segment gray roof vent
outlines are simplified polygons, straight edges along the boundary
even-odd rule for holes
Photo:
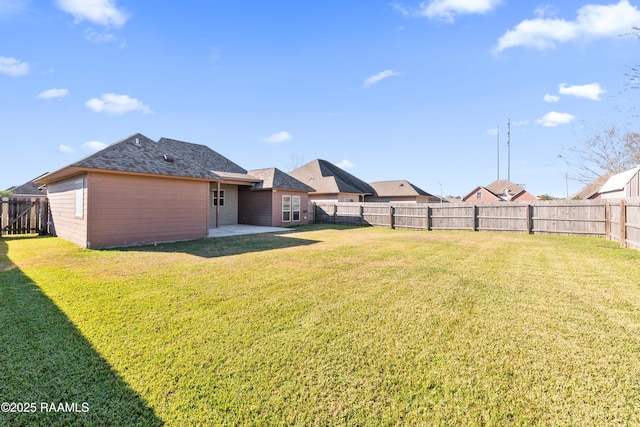
[[[174,158],[171,156],[165,154],[164,156],[163,154],[163,160],[170,163],[174,162]]]

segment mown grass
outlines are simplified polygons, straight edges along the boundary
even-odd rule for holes
[[[58,390],[72,389],[74,398],[91,402],[90,414],[71,414],[58,425],[116,419],[119,425],[163,423],[179,425],[640,425],[640,253],[601,239],[531,235],[460,232],[416,232],[381,229],[310,226],[289,234],[242,236],[111,251],[85,250],[55,238],[5,238],[6,251],[0,251],[0,314],[3,324],[26,310],[25,318],[39,317],[43,331],[32,337],[21,322],[14,322],[0,340],[0,354],[9,354],[0,364],[0,399],[42,399],[36,390],[45,389],[47,399],[66,399]],[[57,352],[57,370],[73,369],[71,377],[49,373],[29,347],[19,344],[26,339],[53,341]],[[59,417],[0,413],[0,423],[30,420],[55,424]],[[38,376],[19,379],[14,372],[39,371]]]

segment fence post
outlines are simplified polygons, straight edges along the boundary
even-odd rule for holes
[[[337,216],[337,204],[334,204],[333,207],[333,215],[332,213],[333,220],[333,224],[336,224]]]
[[[606,201],[604,206],[605,210],[605,239],[607,240],[611,240],[611,206],[609,201]]]
[[[531,204],[527,204],[526,209],[526,230],[527,234],[532,234],[533,230],[533,215],[532,210],[533,212],[533,207]]]
[[[9,206],[9,198],[3,198],[5,197],[1,198],[0,199],[0,235],[4,234],[3,233],[4,225],[8,224]]]
[[[431,207],[427,205],[427,231],[431,231],[432,229],[432,209]]]
[[[45,200],[41,200],[41,220],[40,218],[41,223],[40,227],[41,229],[40,231],[42,235],[46,235],[49,234],[49,229],[48,224],[49,220],[48,215],[49,210],[48,199],[43,199]]]
[[[627,247],[626,240],[626,209],[625,200],[621,198],[620,205],[620,241],[621,247],[625,248]]]
[[[362,203],[359,208],[360,212],[360,225],[364,225],[364,203]]]
[[[473,205],[473,217],[472,230],[474,231],[478,231],[479,225],[479,217],[478,219],[479,213],[479,209],[477,205]]]
[[[395,228],[394,221],[395,208],[390,204],[389,207],[389,214],[390,228],[393,229]]]

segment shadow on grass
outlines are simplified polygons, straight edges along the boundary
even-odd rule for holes
[[[82,335],[59,308],[18,268],[8,258],[6,241],[2,238],[0,242],[0,403],[0,426],[158,426],[164,424],[136,392],[129,387]]]
[[[316,240],[305,239],[295,237],[297,232],[289,232],[285,234],[269,233],[221,237],[210,238],[181,242],[159,244],[156,246],[146,246],[112,249],[119,251],[184,253],[205,258],[212,258],[249,253],[312,245],[320,242]]]

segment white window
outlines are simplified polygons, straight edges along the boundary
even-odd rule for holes
[[[293,221],[300,221],[300,213],[301,197],[299,196],[292,196],[292,207],[293,205],[292,211]]]
[[[292,209],[291,196],[289,195],[283,195],[282,198],[282,220],[283,222],[287,222],[291,221],[291,207]]]
[[[482,197],[482,191],[481,193],[480,191],[476,193],[476,197],[477,199],[481,199]]]
[[[217,190],[212,192],[212,207],[213,207],[217,206],[218,200],[218,194]],[[220,199],[219,197],[220,202],[220,206],[224,206],[225,191],[224,190],[220,190]]]
[[[75,200],[75,216],[81,218],[83,217],[84,209],[84,180],[85,179],[81,178],[76,180],[74,184]]]

